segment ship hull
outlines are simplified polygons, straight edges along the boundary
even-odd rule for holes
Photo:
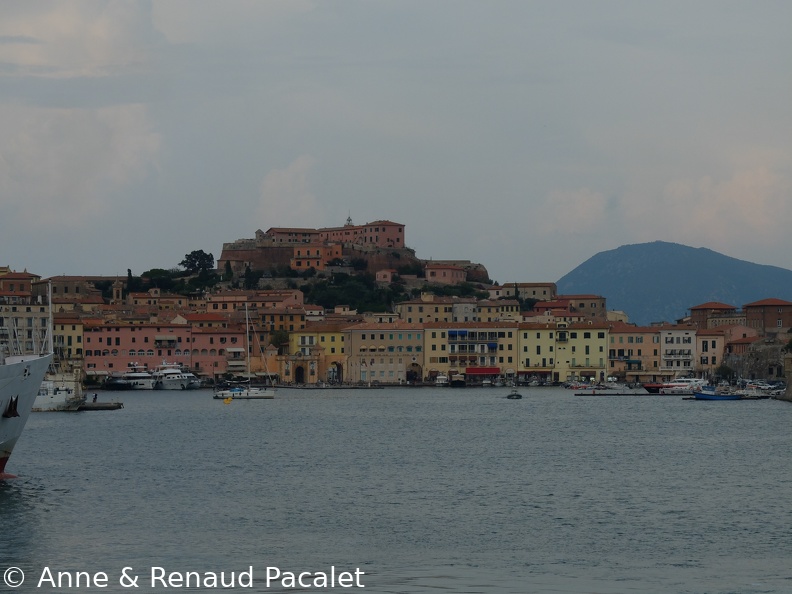
[[[5,474],[6,465],[28,419],[45,374],[52,359],[52,354],[41,356],[20,356],[6,357],[4,364],[0,365],[0,478],[7,478],[11,475]]]

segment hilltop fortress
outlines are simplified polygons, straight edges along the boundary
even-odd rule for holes
[[[405,225],[387,220],[380,220],[356,226],[349,217],[343,226],[317,229],[272,227],[266,231],[257,230],[253,239],[239,239],[233,242],[223,244],[222,252],[217,261],[217,268],[221,271],[230,268],[235,276],[242,275],[248,267],[252,270],[269,270],[284,266],[302,272],[312,269],[322,271],[341,266],[348,266],[354,260],[365,260],[367,271],[373,274],[405,267],[431,269],[430,274],[444,274],[451,282],[489,282],[488,272],[483,266],[469,261],[451,260],[422,260],[416,257],[414,250],[405,245]]]

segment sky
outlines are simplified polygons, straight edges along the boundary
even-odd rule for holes
[[[792,1],[781,1],[441,0],[294,0],[4,1],[0,6],[0,265],[41,275],[137,275],[154,268],[174,269],[191,251],[202,250],[219,258],[224,244],[272,227],[331,227],[385,219],[404,224],[406,241],[419,258],[469,260],[483,264],[496,282],[554,282],[597,253],[624,245],[660,240],[709,249],[753,263],[792,267]]]

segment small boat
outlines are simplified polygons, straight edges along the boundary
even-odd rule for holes
[[[740,400],[744,398],[741,394],[734,392],[718,392],[714,386],[705,386],[694,392],[694,400],[701,400],[716,401],[725,400]]]
[[[511,391],[506,397],[508,399],[522,399],[522,395],[518,392],[516,387],[513,387]]]
[[[449,385],[448,376],[444,374],[438,374],[435,379],[435,387],[448,387]]]
[[[483,380],[482,381],[482,387],[492,387],[493,385],[493,383],[491,379],[487,378]]]
[[[247,385],[242,386],[236,386],[215,392],[213,398],[225,400],[230,398],[235,400],[240,399],[275,399],[275,389],[264,387],[258,387]]]
[[[465,387],[466,383],[465,374],[455,374],[450,377],[450,387]]]
[[[249,354],[246,358],[247,374],[248,379],[243,383],[234,385],[227,388],[216,391],[213,397],[215,399],[221,399],[227,404],[235,400],[275,399],[276,390],[273,384],[265,387],[257,387],[251,385],[250,360]],[[246,327],[246,352],[249,352],[249,342],[250,324],[248,314],[247,304],[245,305]]]

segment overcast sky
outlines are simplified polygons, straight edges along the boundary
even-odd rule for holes
[[[174,268],[190,251],[203,250],[219,258],[223,244],[275,226],[324,227],[386,219],[405,224],[407,244],[423,259],[466,259],[482,263],[497,282],[555,281],[596,253],[626,244],[662,240],[711,249],[744,260],[792,269],[792,1],[638,1],[294,0],[52,1],[0,3],[0,264],[46,276],[141,273],[152,268]]]

